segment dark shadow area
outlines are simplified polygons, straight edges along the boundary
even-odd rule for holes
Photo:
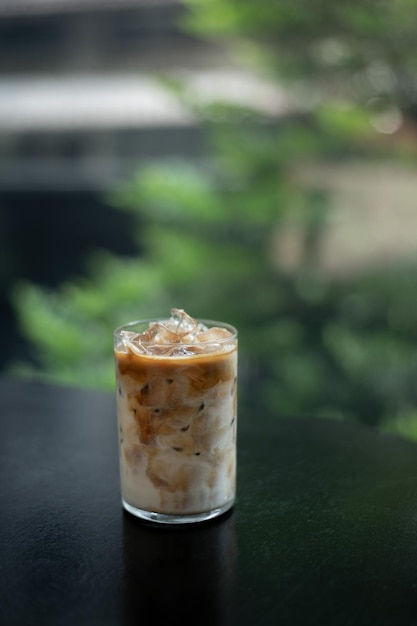
[[[236,607],[236,585],[237,552],[235,516],[233,512],[218,520],[188,527],[159,527],[144,524],[126,512],[123,521],[123,540],[125,595],[125,623],[132,626],[140,621],[159,623],[169,622],[175,617],[180,618],[183,624],[193,624],[226,626],[231,623]]]
[[[119,255],[134,254],[138,250],[130,236],[131,221],[128,214],[117,211],[107,205],[93,192],[28,192],[22,193],[0,193],[1,297],[0,303],[1,325],[1,346],[0,368],[16,357],[28,357],[28,351],[26,343],[19,333],[11,300],[11,292],[16,281],[30,281],[42,286],[53,287],[68,279],[84,273],[92,250],[105,249]]]

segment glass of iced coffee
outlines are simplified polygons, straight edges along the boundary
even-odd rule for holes
[[[122,500],[125,509],[140,518],[163,523],[186,523],[211,519],[229,510],[234,505],[236,484],[237,358],[237,330],[226,323],[204,320],[195,320],[181,309],[172,309],[170,319],[140,320],[119,327],[114,334]]]

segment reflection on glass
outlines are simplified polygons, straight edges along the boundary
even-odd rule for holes
[[[130,625],[144,623],[170,623],[174,620],[181,620],[181,624],[192,624],[222,626],[230,623],[233,608],[236,561],[236,538],[234,512],[220,519],[195,527],[156,527],[144,524],[125,513],[123,525],[123,540],[125,579],[125,609],[126,623]]]

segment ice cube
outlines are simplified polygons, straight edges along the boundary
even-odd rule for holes
[[[156,324],[154,325],[150,325],[150,327],[144,331],[140,333],[134,334],[136,335],[129,340],[132,342],[144,344],[147,343],[153,343],[158,334],[158,329]]]
[[[152,325],[152,329],[154,333],[153,339],[152,340],[154,344],[159,345],[169,345],[177,343],[180,341],[180,338],[177,332],[176,332],[170,327],[165,323],[161,322],[157,322]]]
[[[153,355],[184,356],[216,351],[225,346],[225,340],[231,336],[230,332],[223,328],[214,327],[209,329],[205,324],[198,322],[181,309],[172,308],[170,319],[156,322],[151,322],[149,328],[140,333],[136,333],[129,331],[121,331],[123,352],[131,350],[138,355]]]
[[[221,349],[227,347],[228,343],[227,340],[231,337],[231,333],[227,330],[223,328],[214,327],[198,333],[196,337],[196,341],[200,346],[201,352],[207,353],[216,351]]]
[[[172,345],[170,355],[173,356],[192,356],[201,353],[203,350],[197,345],[178,344],[178,345],[174,347]]]
[[[167,323],[167,327],[171,329],[178,334],[186,334],[192,332],[197,326],[197,321],[190,316],[182,309],[171,308],[171,317]]]
[[[202,332],[198,333],[197,338],[199,342],[206,343],[215,343],[223,341],[231,336],[231,333],[227,330],[223,328],[213,327]]]
[[[120,336],[120,341],[117,346],[118,351],[122,352],[127,353],[132,340],[137,334],[131,331],[121,331]]]
[[[129,349],[134,353],[139,356],[145,355],[149,355],[153,354],[153,351],[145,346],[146,345],[139,342],[134,343],[132,341],[129,345]]]

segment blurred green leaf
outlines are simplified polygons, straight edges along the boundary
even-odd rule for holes
[[[417,264],[385,266],[338,280],[322,271],[320,259],[333,206],[325,184],[298,176],[306,165],[386,160],[407,159],[415,168],[416,151],[408,132],[383,138],[372,124],[372,115],[394,105],[412,130],[417,119],[416,56],[414,49],[416,0],[381,1],[275,0],[189,0],[188,26],[196,32],[236,46],[237,54],[257,65],[257,72],[286,87],[298,102],[295,112],[273,119],[249,109],[215,101],[205,108],[175,81],[166,86],[188,104],[210,139],[210,152],[203,162],[172,159],[147,164],[109,195],[110,204],[131,213],[138,254],[127,260],[99,250],[92,255],[84,276],[49,291],[23,282],[14,288],[14,301],[22,329],[33,347],[33,364],[17,363],[10,366],[22,375],[38,375],[69,384],[113,388],[112,333],[115,327],[131,320],[169,314],[171,306],[185,308],[192,316],[227,320],[239,329],[241,379],[240,394],[245,407],[281,415],[306,415],[363,421],[417,439],[417,363],[415,346],[417,342]],[[298,259],[290,268],[279,264],[277,252],[288,224],[297,233]]]

